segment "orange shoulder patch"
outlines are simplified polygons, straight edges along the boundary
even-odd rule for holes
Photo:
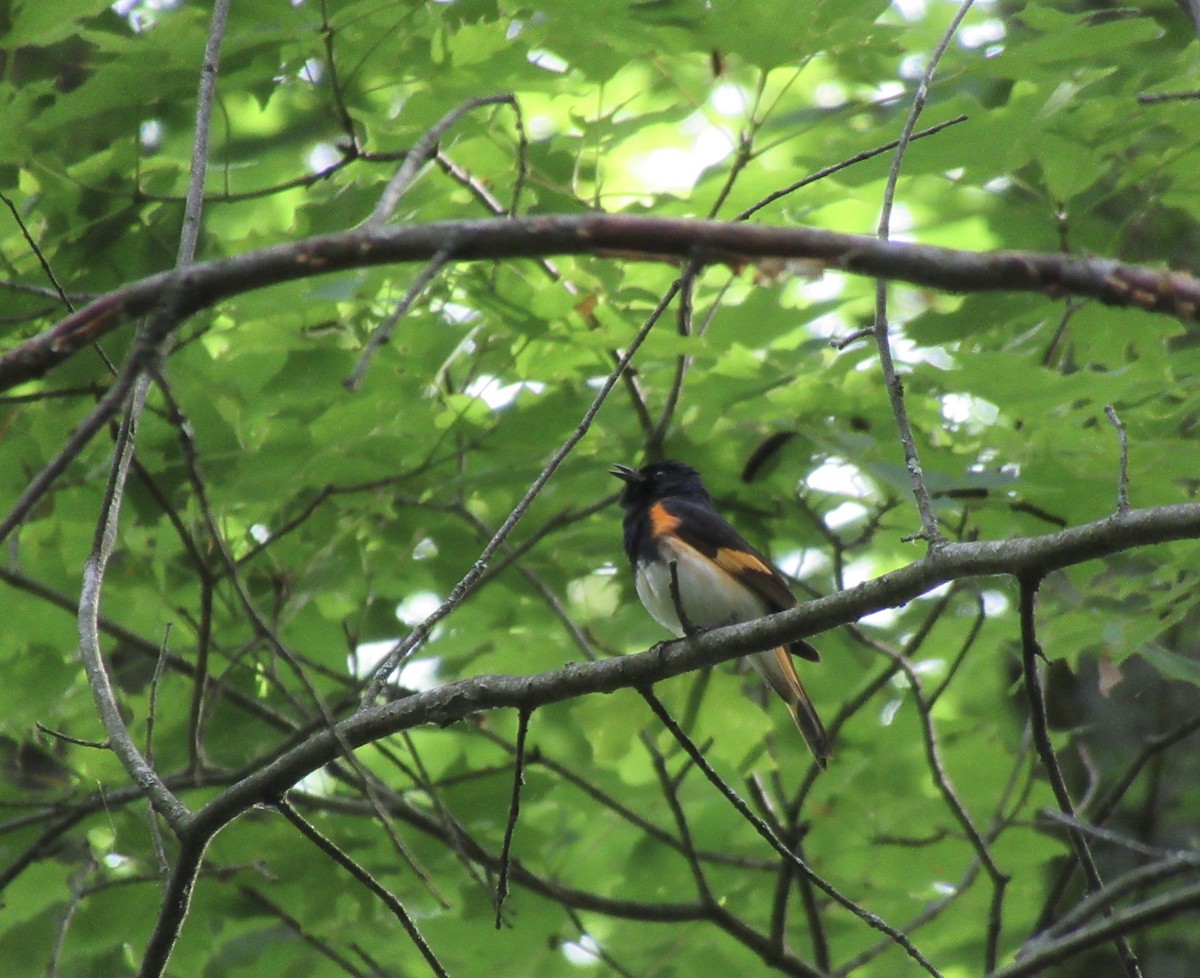
[[[751,551],[729,547],[721,547],[717,551],[713,561],[725,572],[758,595],[766,604],[768,611],[778,611],[796,606],[796,600],[784,580],[761,556]]]
[[[661,502],[655,502],[648,508],[648,516],[652,538],[657,539],[677,529],[681,522],[679,518],[671,514]]]
[[[774,577],[774,571],[755,554],[745,551],[722,547],[718,549],[715,560],[718,566],[735,577],[739,576],[742,572],[749,571]]]

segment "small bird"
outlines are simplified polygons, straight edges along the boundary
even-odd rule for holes
[[[633,569],[638,596],[653,618],[677,636],[755,619],[796,606],[797,601],[776,569],[719,515],[696,470],[680,462],[662,461],[638,469],[616,464],[609,472],[626,483],[621,496],[625,550]],[[784,701],[821,769],[832,755],[831,742],[795,671],[792,656],[819,662],[819,653],[805,641],[798,641],[772,650],[747,656],[754,667]]]

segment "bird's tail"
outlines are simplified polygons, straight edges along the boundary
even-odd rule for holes
[[[752,663],[786,704],[799,730],[820,768],[824,770],[833,754],[831,741],[795,670],[791,655],[785,646],[768,652],[754,654],[749,657]]]
[[[833,754],[831,742],[811,701],[802,686],[797,687],[795,699],[787,702],[789,711],[820,768],[824,770]]]

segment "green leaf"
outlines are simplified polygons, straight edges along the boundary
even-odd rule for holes
[[[1166,678],[1183,681],[1195,685],[1200,685],[1200,664],[1195,659],[1155,643],[1148,643],[1139,647],[1138,654],[1157,670]]]
[[[585,234],[541,254],[559,215],[729,219],[749,208],[762,226],[873,235],[917,85],[953,15],[952,4],[720,0],[234,2],[221,42],[196,258],[234,273],[215,304],[183,319],[153,364],[115,526],[102,526],[127,404],[114,378],[128,372],[141,320],[90,318],[83,347],[0,394],[0,521],[45,473],[49,484],[0,542],[0,955],[6,974],[134,975],[166,907],[162,874],[208,843],[165,974],[273,977],[432,973],[392,897],[450,975],[765,975],[853,969],[864,978],[922,973],[910,956],[804,882],[728,799],[726,787],[858,908],[906,934],[940,975],[970,974],[1019,954],[1053,897],[1061,920],[1081,912],[1076,890],[1053,894],[1066,848],[1036,820],[1053,793],[1031,770],[1015,576],[1041,570],[1034,626],[1047,657],[1046,710],[1064,770],[1086,757],[1088,786],[1116,805],[1106,825],[1129,843],[1095,850],[1106,880],[1128,869],[1112,854],[1200,834],[1200,776],[1186,732],[1194,720],[1196,539],[1166,541],[1129,518],[1117,553],[1086,545],[1033,567],[1019,543],[1113,517],[1124,461],[1132,508],[1195,506],[1200,354],[1186,305],[1200,213],[1194,100],[1143,98],[1200,89],[1195,34],[1174,0],[1124,7],[976,4],[942,53],[915,129],[967,118],[908,143],[895,184],[892,239],[968,252],[940,266],[944,289],[888,281],[888,331],[912,440],[906,453],[874,335],[878,288],[843,247],[795,262],[718,251],[696,238],[697,273],[655,254],[663,227],[647,227],[644,253],[597,251]],[[0,143],[0,359],[24,359],[31,336],[64,354],[61,320],[107,292],[113,308],[160,285],[179,254],[211,3],[1,2]],[[706,763],[703,767],[630,688],[543,704],[530,714],[517,818],[511,820],[520,715],[507,706],[535,675],[647,650],[668,636],[637,599],[611,466],[663,456],[697,466],[719,510],[821,616],[820,663],[797,661],[799,676],[836,743],[829,769],[818,775],[779,696],[736,662],[657,683],[654,690]],[[287,250],[307,236],[353,234],[419,145],[432,150],[389,223],[407,235],[442,221],[441,256],[332,272]],[[1178,304],[1170,315],[1082,298],[1034,276],[1027,252],[1080,258],[1143,306]],[[130,740],[191,814],[180,824],[147,816],[146,775],[109,749],[96,695],[109,687]],[[99,592],[104,683],[79,657],[79,600],[97,538],[113,544]],[[1183,917],[1139,929],[1137,953],[1165,973],[1192,974],[1200,947]],[[465,261],[480,221],[503,223],[510,212],[536,221],[508,256]],[[851,622],[839,608],[892,572],[914,584],[901,604]],[[388,647],[415,638],[406,667],[364,708],[366,675]],[[1002,269],[1023,291],[976,291],[956,270],[967,260]],[[913,447],[943,541],[927,542],[913,495]],[[996,945],[993,885],[963,819],[977,827],[1006,886]],[[941,580],[966,543],[982,544],[988,576]],[[660,317],[603,404],[596,396],[650,316]],[[318,846],[276,808],[281,796],[322,836]],[[514,525],[510,518],[552,459],[558,465]],[[454,723],[410,723],[431,697]],[[265,287],[261,249],[294,278]],[[1156,896],[1174,898],[1186,881],[1163,880]],[[498,908],[506,834],[508,893]],[[502,92],[516,104],[470,103]]]

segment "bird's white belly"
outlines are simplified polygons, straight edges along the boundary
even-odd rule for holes
[[[659,542],[669,560],[674,560],[681,606],[688,624],[695,629],[705,629],[757,619],[767,613],[760,599],[708,559],[690,547],[664,540]],[[636,588],[640,599],[656,621],[679,637],[684,633],[672,594],[670,566],[664,561],[638,564],[635,579]]]

